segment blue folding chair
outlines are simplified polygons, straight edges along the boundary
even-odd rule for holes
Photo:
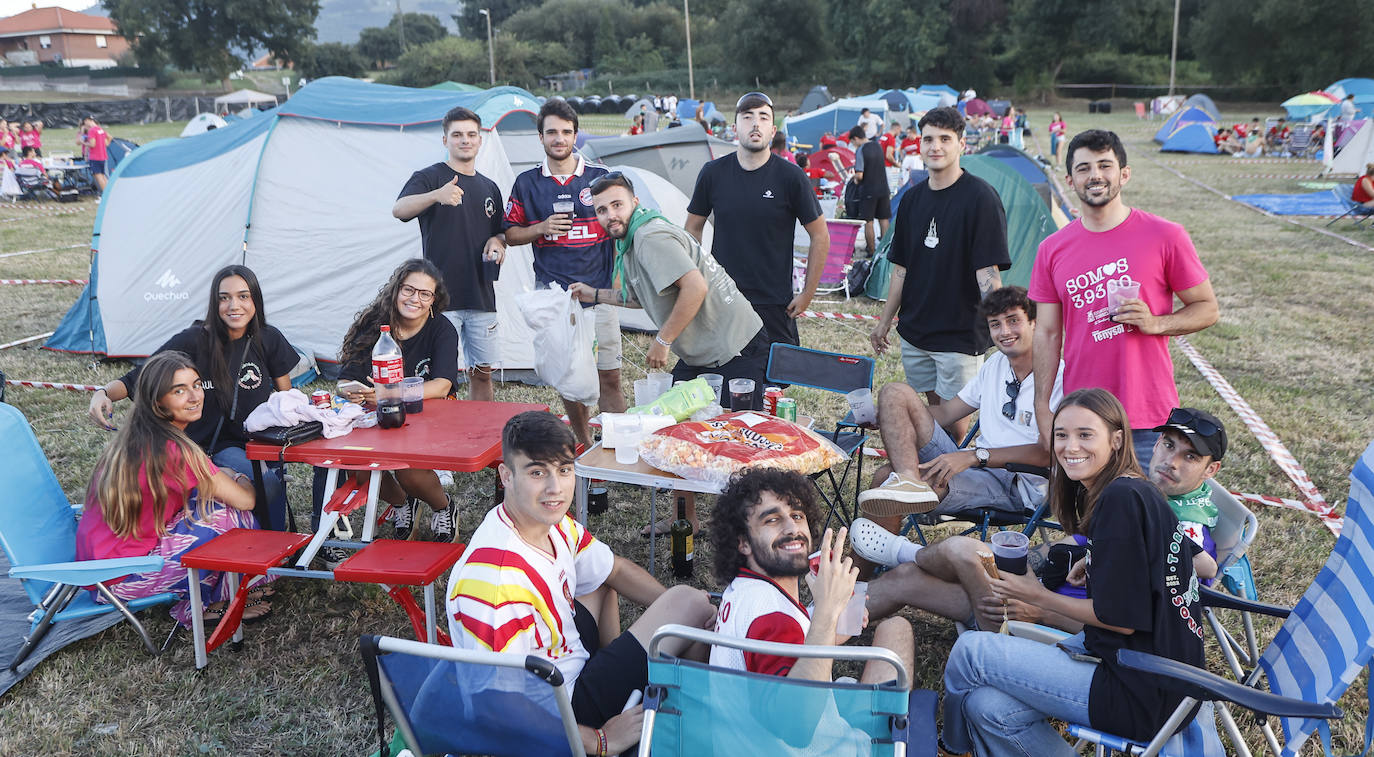
[[[741,639],[679,625],[665,625],[654,634],[649,647],[649,680],[644,699],[645,713],[638,757],[744,755],[845,757],[863,755],[936,755],[935,692],[927,690],[908,690],[908,675],[893,652],[870,647],[795,645]],[[657,650],[661,640],[673,636],[704,644],[728,646],[758,653],[799,657],[888,661],[899,673],[894,683],[879,685],[815,682],[721,668],[667,656]]]
[[[872,387],[875,364],[873,358],[804,348],[782,343],[774,343],[770,349],[766,378],[770,382],[808,387],[843,394],[859,389]],[[828,507],[827,526],[831,517],[836,517],[847,526],[857,515],[857,489],[862,487],[864,447],[869,436],[848,412],[827,436],[849,457],[838,479],[831,468],[811,477],[817,483],[817,490]],[[855,469],[857,485],[852,509],[846,509],[844,490],[851,468]],[[825,476],[829,485],[828,490],[820,485],[820,476]]]
[[[407,748],[416,756],[434,754],[479,754],[503,757],[585,757],[569,694],[560,671],[549,660],[537,656],[460,649],[385,636],[360,636],[360,648],[376,708],[380,757],[391,755],[385,732],[385,715],[389,711]]]
[[[9,576],[19,579],[35,608],[30,615],[31,627],[15,658],[8,663],[8,670],[16,670],[56,623],[113,612],[121,612],[136,629],[149,653],[157,655],[160,651],[133,613],[148,607],[177,601],[179,594],[164,593],[125,602],[115,597],[102,582],[127,575],[160,570],[164,559],[155,556],[76,561],[75,544],[77,507],[71,506],[22,412],[10,405],[0,403],[0,439],[6,440],[6,461],[0,471],[0,545],[11,566]],[[96,592],[105,599],[105,604],[94,601]]]

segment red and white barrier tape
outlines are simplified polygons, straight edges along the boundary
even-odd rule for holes
[[[1207,381],[1237,414],[1257,440],[1278,466],[1290,479],[1307,500],[1301,503],[1303,509],[1316,515],[1335,533],[1340,534],[1341,517],[1324,499],[1302,467],[1274,432],[1233,387],[1200,353],[1185,337],[1175,337],[1174,341]]]
[[[6,379],[5,383],[8,385],[29,388],[47,388],[62,389],[72,391],[88,391],[92,392],[102,389],[102,386],[86,385],[62,383]]]
[[[46,252],[75,249],[84,247],[88,249],[88,245],[81,244],[59,247],[27,250],[4,253],[0,253],[0,258],[5,258]]]
[[[868,320],[875,321],[880,320],[878,316],[864,314],[831,312],[820,312],[807,310],[802,313],[802,317],[809,317],[836,320]]]
[[[0,345],[0,350],[6,349],[50,337],[55,332],[47,332],[45,333],[26,338],[21,339]]]
[[[85,285],[89,281],[82,279],[0,279],[0,285],[31,285],[44,284],[67,285]]]

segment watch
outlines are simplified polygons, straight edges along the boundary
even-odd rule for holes
[[[981,447],[975,447],[974,451],[977,462],[978,468],[986,468],[990,458],[990,453],[989,449]]]

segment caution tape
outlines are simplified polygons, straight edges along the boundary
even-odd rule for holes
[[[808,311],[802,313],[802,317],[808,317],[837,320],[868,320],[875,321],[880,320],[878,316],[854,313],[826,312]]]
[[[39,340],[52,336],[54,332],[47,332],[45,333],[22,339],[14,341],[4,344],[0,344],[0,350],[2,350]]]
[[[1203,376],[1239,417],[1276,464],[1289,478],[1307,500],[1299,503],[1302,509],[1318,516],[1333,532],[1339,535],[1342,518],[1325,500],[1302,467],[1274,432],[1224,377],[1214,368],[1186,338],[1179,336],[1173,340]]]
[[[63,383],[6,379],[5,382],[8,385],[29,388],[47,388],[60,389],[72,391],[86,391],[93,392],[105,388],[101,386]]]
[[[76,210],[71,210],[51,212],[26,211],[19,215],[7,217],[0,219],[0,223],[11,223],[34,219],[35,218],[47,218],[61,216],[80,214],[84,210],[78,209]]]
[[[19,251],[4,253],[0,253],[0,258],[6,258],[46,252],[66,250],[89,247],[84,244],[77,244],[60,247],[37,249]]]
[[[88,280],[82,279],[0,279],[0,285],[37,285],[42,284],[65,285],[84,285],[88,283]]]

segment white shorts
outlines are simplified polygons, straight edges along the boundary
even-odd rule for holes
[[[983,355],[968,355],[950,352],[931,352],[915,347],[899,336],[903,365],[907,383],[918,392],[934,391],[943,400],[953,399],[963,387],[976,376],[984,360]]]

